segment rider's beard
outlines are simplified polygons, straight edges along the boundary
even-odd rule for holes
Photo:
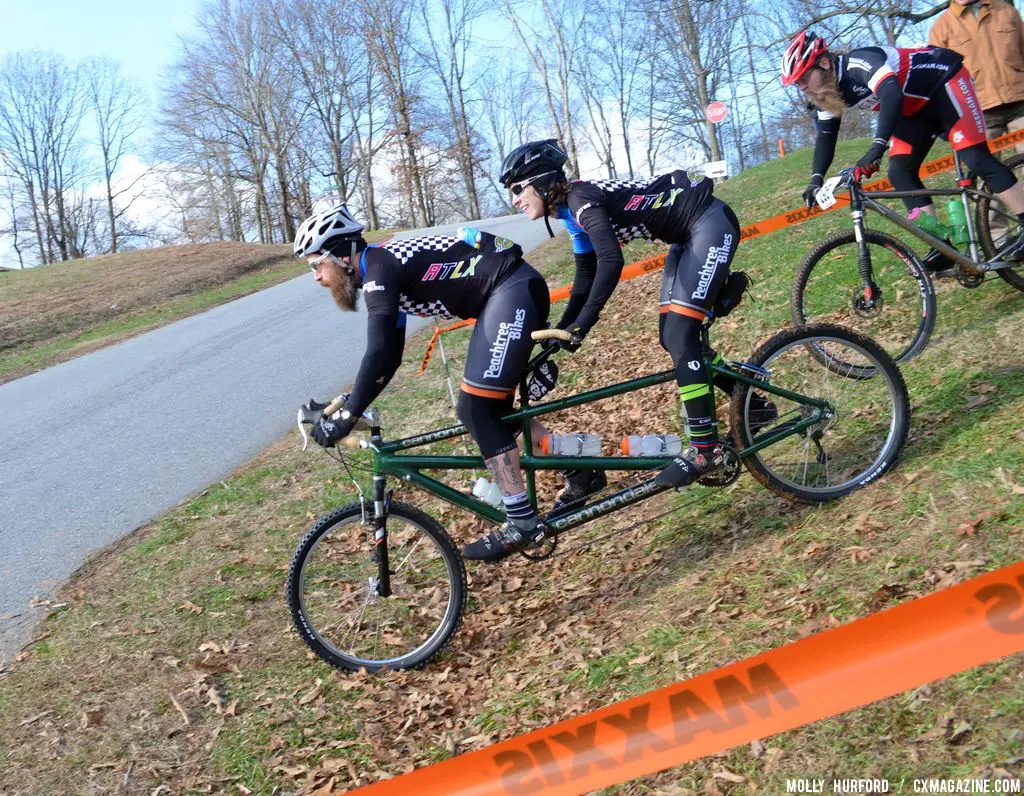
[[[807,90],[807,95],[811,102],[817,107],[832,114],[837,117],[842,117],[847,107],[839,93],[835,72],[830,71],[825,73],[825,80],[821,88],[816,91]]]
[[[342,273],[341,278],[330,285],[330,292],[339,308],[346,311],[355,311],[357,307],[360,290],[354,274],[348,274]]]

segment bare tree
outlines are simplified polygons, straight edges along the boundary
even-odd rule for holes
[[[59,56],[36,52],[10,54],[0,64],[0,156],[7,171],[15,177],[30,208],[40,263],[69,259],[73,255],[68,243],[75,233],[69,211],[85,174],[78,132],[85,113],[81,83],[77,71],[69,68]]]
[[[420,0],[418,8],[428,46],[421,51],[421,57],[438,80],[446,101],[448,116],[454,139],[454,150],[466,193],[467,211],[471,218],[480,218],[480,205],[476,183],[477,157],[468,117],[466,77],[468,56],[472,42],[469,29],[471,20],[478,15],[482,7],[481,0]],[[438,6],[443,23],[440,31],[435,30],[432,9]]]
[[[411,0],[357,0],[357,6],[361,13],[361,29],[366,46],[373,58],[375,67],[382,80],[385,94],[390,106],[395,136],[399,146],[399,158],[398,173],[404,190],[412,223],[417,226],[431,223],[421,168],[420,131],[415,118],[420,102],[419,72],[413,62],[410,30],[414,11]]]
[[[139,195],[135,188],[148,174],[144,170],[129,183],[115,189],[114,176],[135,139],[146,118],[146,98],[140,86],[123,75],[118,63],[106,58],[95,58],[84,62],[83,69],[86,91],[97,132],[97,141],[101,155],[105,192],[110,252],[117,252],[119,241],[119,222]],[[127,201],[118,207],[118,199],[126,195]]]
[[[719,91],[725,60],[732,57],[729,46],[734,20],[725,4],[702,2],[698,0],[649,0],[647,7],[649,17],[661,33],[661,39],[671,56],[658,62],[665,70],[662,75],[661,94],[664,100],[662,108],[666,118],[673,121],[684,137],[702,146],[711,160],[722,160],[722,153],[715,125],[704,118],[704,110]]]
[[[539,0],[543,23],[540,31],[528,21],[535,13],[527,14],[520,5],[510,0],[503,0],[503,9],[515,32],[541,86],[551,122],[558,140],[566,151],[569,167],[575,174],[579,175],[579,159],[575,136],[576,123],[574,109],[576,99],[574,85],[578,54],[583,45],[583,23],[586,8],[582,0],[561,0],[557,3],[547,0]],[[535,6],[528,6],[529,12],[536,12]]]

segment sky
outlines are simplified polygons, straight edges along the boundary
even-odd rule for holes
[[[125,74],[137,80],[149,94],[150,108],[157,108],[158,89],[165,68],[172,63],[177,53],[179,36],[190,33],[203,0],[172,0],[166,3],[145,0],[0,0],[0,58],[10,53],[34,49],[55,52],[63,56],[70,65],[88,56],[106,56],[119,62]],[[147,165],[132,153],[125,160],[119,175],[124,184],[129,184]],[[5,242],[0,242],[0,265],[18,267],[13,249]],[[146,206],[145,197],[131,209],[143,215],[163,215],[160,208]],[[102,196],[102,184],[98,183],[88,191],[97,196]]]
[[[33,49],[54,51],[73,61],[89,56],[108,56],[120,62],[126,73],[136,78],[147,88],[154,100],[162,69],[173,61],[179,35],[190,32],[202,0],[172,0],[168,3],[149,0],[0,0],[0,57],[11,52]]]

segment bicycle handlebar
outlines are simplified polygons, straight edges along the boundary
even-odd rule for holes
[[[560,340],[568,342],[572,339],[571,333],[562,329],[544,329],[531,332],[531,339],[537,342],[541,342],[545,340]]]

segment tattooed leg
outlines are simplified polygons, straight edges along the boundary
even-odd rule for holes
[[[499,454],[489,459],[485,460],[485,464],[494,481],[505,495],[516,495],[525,492],[525,484],[520,466],[520,458],[518,449],[513,448],[512,450]]]

